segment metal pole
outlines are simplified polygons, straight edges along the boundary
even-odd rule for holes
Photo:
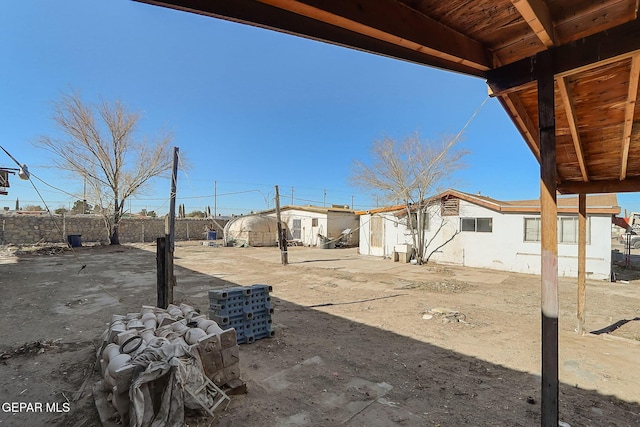
[[[217,181],[214,181],[214,218],[218,217],[217,216]]]

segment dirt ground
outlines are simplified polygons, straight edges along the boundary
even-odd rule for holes
[[[279,251],[274,248],[231,248],[203,246],[200,242],[177,242],[175,256],[177,286],[174,299],[208,311],[208,290],[240,285],[265,284],[273,285],[275,337],[240,346],[241,376],[248,386],[248,394],[232,397],[231,405],[214,419],[193,413],[187,419],[188,426],[463,426],[540,426],[540,280],[537,276],[451,266],[418,266],[358,255],[357,249],[289,248],[290,265],[281,267]],[[118,247],[88,246],[73,251],[48,248],[15,252],[15,248],[0,249],[0,426],[100,426],[90,388],[99,376],[94,370],[95,348],[112,315],[139,311],[142,305],[156,305],[155,245],[141,244]],[[617,282],[588,281],[586,329],[598,333],[579,336],[576,332],[576,279],[561,279],[559,333],[560,419],[572,426],[640,426],[640,269],[616,267]],[[45,412],[11,412],[6,404],[16,402],[57,404]]]

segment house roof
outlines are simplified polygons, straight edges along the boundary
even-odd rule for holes
[[[336,207],[332,206],[332,207],[303,206],[291,205],[285,205],[280,208],[280,211],[298,210],[299,211],[318,213],[322,214],[326,214],[330,212],[347,213],[355,214],[354,209]],[[271,209],[258,212],[258,213],[263,214],[270,214],[276,212],[275,208]]]
[[[540,213],[541,208],[540,201],[536,199],[532,200],[524,200],[502,201],[481,195],[476,195],[455,190],[450,189],[426,200],[426,203],[428,203],[449,197],[454,197],[498,212],[513,213]],[[618,205],[616,194],[600,194],[586,196],[587,213],[592,214],[610,214],[615,215],[619,214],[621,209]],[[557,200],[558,204],[558,213],[578,213],[578,196],[558,196]],[[404,205],[398,205],[369,211],[369,213],[394,212],[400,217],[406,215],[406,211]],[[364,211],[355,212],[361,215]]]
[[[501,212],[522,212],[539,213],[541,208],[540,199],[525,200],[501,201],[484,196],[471,194],[453,190],[449,190],[433,198],[438,199],[447,196],[454,196],[467,201]],[[599,194],[586,196],[587,213],[616,214],[620,213],[616,194]],[[557,196],[558,213],[578,213],[578,196]]]
[[[640,74],[640,21],[638,17],[638,0],[521,0],[380,0],[365,2],[358,0],[323,1],[317,0],[243,0],[221,1],[183,0],[137,0],[143,2],[270,29],[485,79],[521,134],[536,159],[540,162],[537,77],[549,74],[554,76],[557,181],[559,191],[568,194],[588,194],[639,191],[640,181],[640,127],[633,125],[640,120],[638,93]]]

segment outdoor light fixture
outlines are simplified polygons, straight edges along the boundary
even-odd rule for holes
[[[22,164],[19,169],[18,174],[19,178],[23,180],[29,180],[30,176],[27,165],[26,164]]]

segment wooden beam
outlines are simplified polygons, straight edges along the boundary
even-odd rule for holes
[[[621,162],[620,179],[624,180],[626,177],[628,165],[628,157],[630,145],[632,129],[637,97],[638,87],[638,83],[640,75],[640,55],[636,55],[632,57],[627,102],[625,108],[625,112],[623,136],[621,155]]]
[[[560,182],[558,185],[558,191],[562,194],[579,194],[583,193],[587,194],[610,193],[635,192],[640,192],[640,178],[627,178],[624,180],[606,180],[585,182],[569,181]]]
[[[578,324],[577,331],[579,335],[582,335],[584,330],[586,296],[586,194],[583,193],[578,196],[578,284],[577,307],[577,316]]]
[[[565,77],[559,77],[556,79],[559,89],[560,95],[564,105],[566,114],[568,121],[573,143],[583,180],[586,182],[590,180],[589,179],[585,163],[584,155],[582,150],[582,146],[577,126],[577,120],[573,100],[567,86]]]
[[[540,161],[539,137],[537,128],[534,124],[517,94],[513,93],[497,96],[499,101],[510,115],[514,121],[517,127],[537,160]]]
[[[541,426],[546,427],[558,427],[558,394],[559,388],[558,365],[558,267],[556,183],[557,179],[554,94],[555,90],[553,70],[553,58],[549,51],[537,54],[538,70],[538,104],[541,162],[541,192],[540,196],[541,206],[541,294],[542,328],[542,368],[541,401]]]
[[[282,265],[288,265],[288,255],[286,238],[282,227],[280,207],[280,203],[279,188],[277,184],[275,187],[275,204],[277,225],[278,243],[279,248],[281,253],[281,261]]]
[[[156,241],[157,243],[156,251],[157,271],[157,307],[166,309],[169,303],[169,276],[167,268],[167,254],[168,250],[166,237],[158,237]]]
[[[599,66],[619,61],[637,55],[640,50],[640,18],[630,22],[561,46],[553,47],[548,50],[553,58],[553,74],[557,76],[567,76]],[[536,56],[532,56],[485,72],[485,76],[489,85],[495,94],[499,95],[511,91],[516,91],[536,81],[537,75],[536,70],[538,66]]]
[[[329,43],[370,53],[407,61],[418,64],[425,65],[479,77],[484,77],[484,71],[476,67],[471,67],[461,62],[452,62],[441,57],[431,55],[425,52],[411,49],[381,40],[301,15],[254,0],[213,1],[209,0],[134,0],[139,2],[236,22]]]
[[[546,47],[550,47],[557,43],[556,42],[555,31],[551,15],[545,2],[541,0],[511,0],[512,3],[516,8],[537,36]]]
[[[374,2],[364,2],[352,0],[257,0],[266,4],[380,40],[431,55],[450,62],[459,63],[483,71],[491,68],[491,54],[482,44],[395,0],[378,0]]]

